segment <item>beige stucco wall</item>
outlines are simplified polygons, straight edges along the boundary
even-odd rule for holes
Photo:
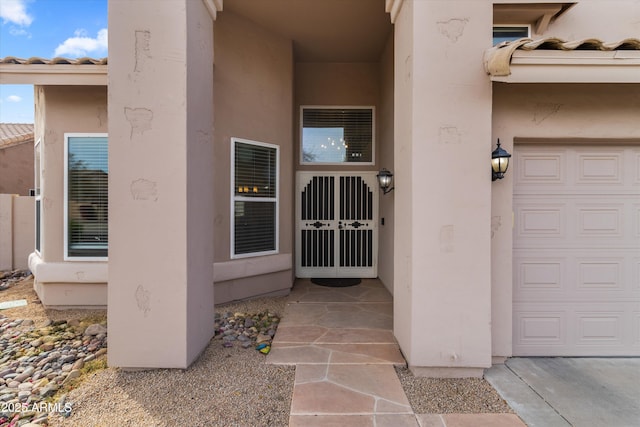
[[[491,365],[491,283],[490,236],[491,180],[489,169],[491,146],[491,86],[482,67],[480,54],[491,42],[492,2],[434,0],[430,1],[405,1],[396,23],[395,150],[396,170],[395,209],[394,330],[410,367],[420,375],[466,376],[482,374],[482,369]]]
[[[543,138],[557,143],[590,141],[600,143],[623,141],[640,144],[640,86],[631,84],[610,85],[606,84],[593,85],[581,84],[512,84],[494,83],[493,88],[493,140],[499,138],[504,148],[511,153],[517,152],[518,147],[513,144],[515,138],[524,141],[533,138]],[[493,354],[497,356],[510,356],[512,336],[512,201],[514,168],[510,168],[504,179],[492,185],[492,324]]]
[[[103,86],[45,86],[36,88],[41,102],[37,108],[43,109],[44,123],[36,123],[36,140],[41,137],[42,151],[42,181],[41,185],[42,207],[42,259],[46,262],[62,262],[64,255],[63,241],[64,223],[64,133],[107,133],[107,88]]]
[[[602,40],[612,42],[631,37],[637,37],[640,33],[640,5],[637,0],[608,0],[604,1],[594,0],[581,0],[555,21],[550,24],[543,37],[557,37],[567,40],[577,40],[591,38],[598,38]]]
[[[34,155],[33,151],[34,143],[33,139],[0,148],[0,194],[18,194],[24,196],[29,195],[29,190],[34,187]]]
[[[414,166],[411,160],[412,155],[411,150],[413,134],[413,81],[411,77],[413,70],[412,62],[414,45],[414,37],[413,2],[405,2],[397,18],[394,29],[394,164],[403,166],[394,170],[394,185],[399,188],[393,193],[395,219],[407,222],[413,221],[413,213],[411,209],[399,209],[411,206],[411,195],[413,191],[413,182],[411,178]],[[414,306],[411,302],[412,294],[411,250],[413,243],[413,234],[410,226],[404,226],[397,224],[394,231],[394,334],[400,345],[403,354],[411,354],[415,346],[412,342]]]
[[[109,33],[109,160],[111,173],[109,179],[109,276],[108,301],[109,365],[136,368],[164,367],[187,368],[213,337],[214,294],[213,289],[214,196],[212,191],[214,170],[213,45],[213,22],[203,2],[186,0],[164,1],[139,0],[134,2],[109,2],[109,27],[119,29]]]
[[[46,306],[106,306],[107,262],[64,261],[64,133],[107,133],[107,88],[103,86],[35,86],[36,117],[34,129],[35,140],[41,142],[41,177],[41,252],[29,255],[29,267],[35,276],[34,285],[40,299]]]
[[[224,274],[224,280],[216,281],[217,303],[240,298],[288,291],[293,284],[293,167],[292,114],[293,92],[293,48],[292,41],[272,33],[245,19],[230,12],[226,11],[218,15],[215,28],[214,47],[215,52],[214,97],[216,114],[214,139],[215,177],[213,190],[216,202],[214,217],[215,240],[214,259],[221,269],[238,272],[230,275]],[[231,172],[230,168],[231,142],[232,137],[274,144],[280,146],[279,241],[279,255],[266,257],[273,261],[264,264],[261,259],[247,258],[231,260],[230,239],[230,188]],[[251,268],[257,264],[261,268]]]

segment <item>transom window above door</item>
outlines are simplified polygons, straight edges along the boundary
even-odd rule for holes
[[[345,107],[301,106],[301,164],[374,164],[375,131],[374,107]]]

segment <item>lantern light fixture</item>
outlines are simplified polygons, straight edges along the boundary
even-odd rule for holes
[[[390,192],[395,188],[391,186],[393,178],[393,173],[389,171],[384,167],[377,175],[378,181],[384,195]]]
[[[491,163],[492,171],[492,181],[504,178],[504,174],[505,174],[507,170],[509,165],[509,160],[512,155],[502,148],[501,149],[500,141],[498,138],[497,143],[497,147],[492,153]]]

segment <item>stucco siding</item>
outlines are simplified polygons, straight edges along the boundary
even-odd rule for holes
[[[548,29],[544,36],[553,36],[568,40],[577,40],[591,38],[597,38],[612,42],[631,37],[637,37],[640,32],[640,5],[637,0],[583,1],[578,2],[571,9],[549,25]]]
[[[43,173],[41,186],[42,206],[42,257],[45,262],[63,262],[64,254],[63,239],[64,225],[64,133],[107,133],[107,88],[103,86],[47,86],[42,88],[41,94],[42,104],[38,107],[43,109],[42,113],[44,118],[43,129],[36,124],[37,138],[41,136]]]
[[[411,134],[403,136],[406,142],[396,133],[396,159],[404,167],[396,182],[396,244],[409,245],[403,256],[397,253],[395,271],[409,269],[408,277],[395,273],[396,320],[410,314],[411,329],[408,336],[393,325],[410,367],[420,375],[447,375],[449,369],[457,375],[481,375],[481,369],[491,365],[490,248],[490,209],[491,177],[489,173],[489,158],[491,150],[491,87],[477,53],[491,43],[490,32],[492,8],[489,2],[463,1],[412,2],[413,11],[408,17],[413,23],[412,38],[414,44],[412,50],[396,49],[396,61],[404,69],[396,80],[396,109],[410,105],[403,113],[410,115]],[[413,86],[408,99],[397,81],[410,80]],[[404,4],[395,28],[404,25],[402,15],[409,12]],[[400,287],[410,287],[411,295],[396,293]],[[405,352],[407,338],[412,346]],[[398,324],[406,328],[407,319]],[[402,125],[396,120],[396,129]],[[486,163],[477,160],[485,158]]]
[[[227,11],[218,15],[215,27],[214,47],[215,53],[214,93],[215,115],[214,151],[215,171],[213,192],[216,201],[214,219],[215,241],[214,256],[216,264],[235,265],[234,269],[242,271],[255,262],[250,258],[232,260],[230,244],[231,186],[232,173],[230,169],[231,137],[278,145],[280,149],[279,204],[279,254],[287,258],[289,267],[284,273],[277,276],[279,280],[263,280],[257,277],[216,284],[216,301],[220,302],[242,295],[246,297],[290,288],[293,281],[291,262],[293,250],[293,162],[292,114],[293,96],[293,48],[292,41],[270,32],[231,12]],[[230,292],[230,286],[239,288]]]

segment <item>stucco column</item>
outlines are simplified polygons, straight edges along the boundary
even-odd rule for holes
[[[185,368],[196,359],[213,335],[213,131],[213,23],[204,2],[188,0],[147,0],[125,1],[109,1],[109,263],[108,308],[109,365],[131,368]]]
[[[490,236],[491,190],[490,160],[491,146],[491,84],[482,67],[482,52],[491,45],[492,2],[473,0],[459,1],[441,0],[419,1],[405,0],[395,23],[395,264],[394,269],[395,333],[411,368],[419,375],[436,376],[477,376],[491,364],[491,245]]]

